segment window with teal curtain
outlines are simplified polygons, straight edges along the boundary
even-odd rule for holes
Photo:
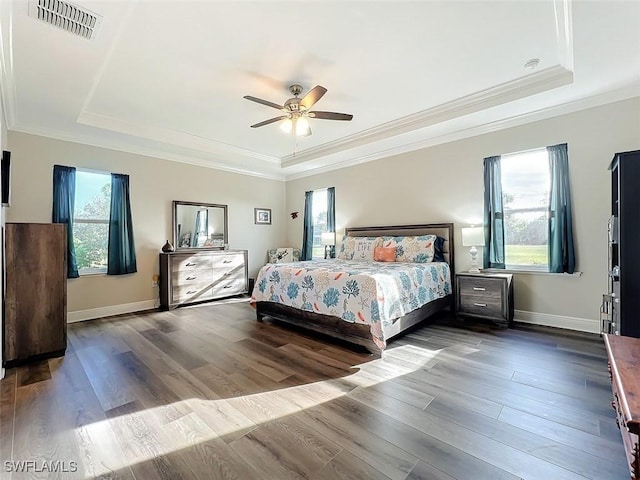
[[[307,191],[305,194],[304,222],[303,227],[303,239],[301,255],[301,260],[311,260],[313,253],[313,225],[314,221],[313,216],[313,191]]]
[[[551,180],[549,214],[549,235],[548,240],[549,262],[549,271],[556,273],[575,273],[575,261],[571,194],[569,178],[568,151],[566,143],[547,147]]]
[[[121,174],[112,174],[111,191],[111,202],[109,226],[108,255],[108,264],[107,275],[116,275],[133,273],[137,271],[134,239],[130,203],[130,199],[129,176]]]
[[[484,228],[485,242],[483,254],[483,267],[505,269],[505,264],[504,214],[503,205],[500,162],[500,155],[484,158]]]
[[[78,278],[79,276],[73,239],[73,219],[75,200],[75,179],[76,169],[73,167],[54,165],[53,172],[53,197],[52,222],[66,224],[67,240],[67,278]]]

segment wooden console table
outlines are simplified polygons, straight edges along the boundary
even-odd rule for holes
[[[640,339],[629,337],[607,334],[603,336],[609,360],[609,370],[612,384],[613,398],[612,406],[616,413],[616,422],[620,429],[631,473],[631,479],[640,480],[640,449],[639,445],[640,427],[640,377],[638,373],[640,369]]]

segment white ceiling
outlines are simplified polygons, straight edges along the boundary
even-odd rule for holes
[[[74,2],[104,17],[94,40],[80,38],[28,16],[27,0],[1,1],[0,8],[2,91],[9,129],[278,179],[290,179],[596,105],[640,95],[640,1],[571,1],[567,0],[505,1],[184,1],[80,1]],[[241,98],[247,94],[281,104],[290,96],[287,86],[299,82],[306,91],[318,84],[329,90],[314,108],[354,114],[352,122],[311,119],[312,136],[298,139],[282,132],[276,123],[252,130],[249,125],[280,115],[277,110]],[[541,59],[537,69],[526,69],[523,64],[533,58]]]

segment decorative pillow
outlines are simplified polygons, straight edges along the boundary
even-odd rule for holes
[[[299,249],[289,248],[279,248],[268,250],[269,263],[286,263],[288,262],[299,261],[299,251],[298,254],[298,259],[296,260],[294,257],[294,251]]]
[[[396,247],[375,247],[374,254],[374,260],[380,262],[396,262]]]
[[[434,258],[436,235],[421,235],[419,236],[405,236],[383,237],[382,247],[396,247],[396,262],[427,263],[432,262]]]
[[[434,244],[434,256],[433,261],[436,262],[445,262],[446,260],[445,261],[444,250],[443,252],[444,246],[445,238],[441,237],[438,236],[435,241]]]
[[[347,260],[360,261],[373,261],[373,258],[375,247],[379,245],[381,241],[381,237],[349,237],[345,235],[342,242],[338,258]]]

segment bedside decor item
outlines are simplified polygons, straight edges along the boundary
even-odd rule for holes
[[[513,275],[498,273],[459,273],[455,275],[456,287],[456,313],[460,316],[490,320],[505,328],[512,325],[514,313],[513,286]]]
[[[254,208],[254,220],[255,224],[260,224],[271,225],[271,209],[263,208]]]
[[[335,232],[322,232],[321,235],[321,242],[324,247],[324,259],[331,258],[331,247],[335,245]],[[328,253],[327,247],[329,247],[329,251]]]
[[[162,252],[167,253],[172,252],[176,249],[174,247],[168,239],[165,244],[161,247]]]
[[[470,252],[472,262],[469,272],[472,273],[479,273],[480,271],[478,267],[477,256],[478,251],[476,247],[484,244],[484,231],[483,227],[478,227],[470,226],[461,228],[463,246],[471,247]]]

